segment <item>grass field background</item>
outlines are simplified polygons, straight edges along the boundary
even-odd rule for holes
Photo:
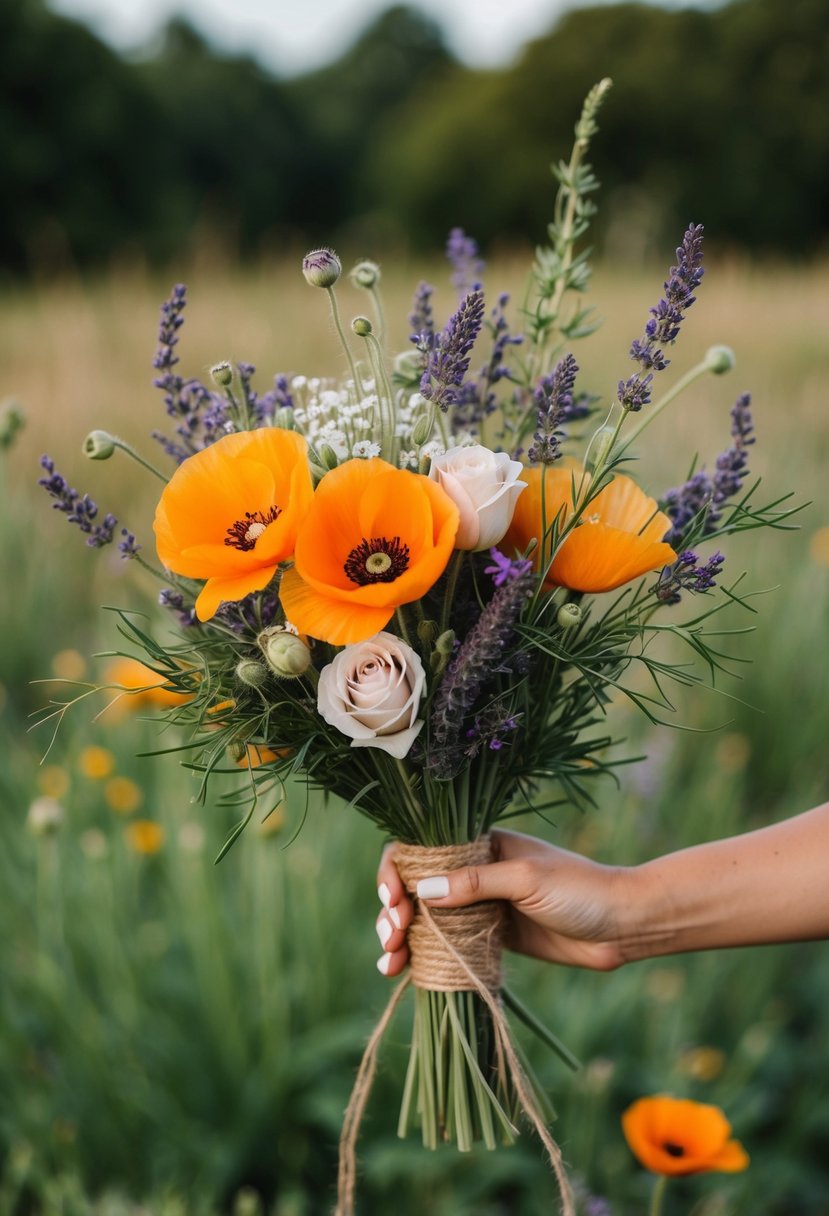
[[[29,424],[3,465],[3,594],[0,598],[0,921],[0,1213],[198,1216],[222,1212],[315,1216],[332,1206],[337,1134],[359,1052],[389,990],[376,971],[374,878],[380,838],[357,814],[313,800],[298,840],[283,848],[306,809],[298,787],[263,829],[252,827],[218,868],[211,862],[230,824],[227,812],[193,803],[194,783],[172,758],[142,759],[136,754],[166,744],[155,722],[99,711],[106,701],[86,702],[67,716],[48,755],[50,728],[30,729],[30,717],[57,689],[36,679],[100,679],[105,660],[90,657],[119,646],[110,604],[154,610],[155,586],[134,563],[87,549],[35,485],[45,450],[69,481],[119,517],[151,554],[155,482],[126,460],[91,465],[79,451],[88,429],[113,430],[162,465],[148,432],[167,423],[151,367],[159,307],[173,280],[128,266],[100,279],[6,291],[0,301],[0,393],[21,399]],[[729,441],[729,407],[740,391],[753,391],[757,440],[750,460],[769,500],[792,490],[805,507],[797,533],[749,533],[726,547],[728,573],[747,571],[757,615],[734,613],[728,624],[756,628],[734,645],[751,663],[718,694],[683,694],[677,718],[690,731],[653,730],[623,704],[612,707],[613,729],[647,758],[598,791],[599,807],[585,816],[565,808],[554,827],[528,819],[521,826],[608,862],[633,863],[663,851],[779,819],[826,799],[829,780],[826,637],[829,626],[829,421],[829,266],[752,265],[713,258],[664,380],[678,376],[718,342],[736,350],[736,371],[701,380],[643,435],[637,474],[653,494],[683,480],[695,453],[708,466]],[[617,1216],[644,1212],[650,1183],[623,1144],[618,1117],[633,1097],[667,1091],[722,1105],[753,1159],[747,1174],[693,1179],[669,1191],[667,1213],[825,1216],[829,1209],[829,1098],[825,1081],[829,1044],[829,945],[812,944],[658,960],[600,976],[510,960],[512,985],[584,1062],[572,1076],[530,1039],[524,1043],[548,1085],[560,1117],[554,1128],[574,1175]],[[492,1155],[430,1154],[394,1136],[407,1033],[407,1013],[394,1024],[361,1142],[361,1210],[370,1215],[533,1216],[552,1211],[553,1186],[534,1142]],[[256,363],[262,389],[276,372],[339,375],[342,362],[321,296],[307,287],[293,261],[245,269],[207,258],[177,274],[190,285],[180,369],[197,375],[222,357]],[[630,370],[626,352],[659,294],[665,267],[601,267],[590,293],[604,326],[576,350],[586,387],[607,397]],[[410,293],[420,276],[436,284],[440,319],[454,308],[445,270],[438,265],[383,267],[392,349],[405,348]],[[486,286],[521,294],[524,261],[515,256],[490,267]],[[45,794],[63,810],[54,832],[33,832],[29,805]],[[163,829],[152,852],[130,826],[146,818]],[[366,299],[345,284],[340,301],[346,317],[366,310]],[[586,1198],[583,1213],[606,1211]]]

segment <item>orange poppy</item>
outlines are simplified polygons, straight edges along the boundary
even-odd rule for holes
[[[282,561],[292,554],[298,526],[311,503],[313,492],[305,439],[298,433],[280,428],[263,428],[226,436],[184,460],[162,493],[156,512],[154,526],[159,557],[167,568],[190,578],[208,580],[194,604],[199,621],[209,620],[223,601],[237,601],[268,584]]]
[[[711,1171],[738,1172],[748,1168],[749,1156],[739,1141],[730,1138],[731,1126],[723,1113],[718,1107],[689,1100],[659,1095],[637,1099],[622,1115],[622,1129],[630,1149],[644,1167],[654,1173],[669,1176],[687,1175]]]
[[[316,488],[312,505],[301,526],[296,544],[294,568],[283,576],[280,593],[286,616],[299,631],[338,646],[365,640],[384,628],[398,606],[421,598],[440,577],[452,552],[460,515],[452,499],[430,478],[398,469],[379,458],[349,460],[327,474]]]
[[[676,552],[662,540],[671,526],[670,520],[631,478],[617,474],[588,504],[579,523],[566,536],[557,549],[545,581],[547,587],[561,586],[577,592],[602,592],[609,591],[676,560]],[[578,489],[582,470],[553,466],[528,468],[523,475],[529,489],[518,498],[511,525],[504,542],[505,548],[523,552],[534,537],[539,543],[532,556],[537,570],[540,562],[544,507],[548,528],[558,516],[561,531],[573,514],[573,485]]]

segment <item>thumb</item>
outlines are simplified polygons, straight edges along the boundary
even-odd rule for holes
[[[418,881],[416,890],[417,896],[431,907],[460,907],[484,901],[498,899],[516,902],[530,894],[531,881],[526,863],[522,860],[507,860],[479,866],[470,866],[451,871],[444,875],[427,877]]]

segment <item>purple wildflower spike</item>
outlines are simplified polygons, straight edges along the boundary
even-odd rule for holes
[[[480,289],[485,264],[479,255],[479,249],[475,240],[467,235],[462,228],[457,227],[450,230],[445,250],[446,256],[452,267],[451,282],[460,298],[471,290]]]
[[[697,554],[690,549],[681,553],[673,565],[663,569],[655,588],[657,599],[664,604],[675,604],[680,601],[682,592],[701,593],[709,590],[716,586],[716,579],[720,575],[725,559],[724,555],[718,551],[713,554],[705,564],[701,564]]]
[[[431,297],[435,289],[429,284],[421,280],[415,292],[409,322],[411,329],[410,340],[422,353],[430,353],[433,349],[437,339]]]
[[[675,342],[687,309],[693,304],[696,298],[692,293],[699,285],[704,273],[701,263],[702,257],[703,226],[691,224],[684,234],[682,243],[676,251],[677,265],[672,267],[664,287],[665,295],[650,312],[651,318],[646,324],[643,339],[633,339],[629,356],[642,367],[642,372],[619,382],[617,397],[625,411],[637,412],[650,402],[650,387],[654,373],[665,369],[670,364],[662,348]]]
[[[493,564],[484,568],[484,573],[492,575],[495,587],[499,587],[506,583],[518,578],[527,573],[532,567],[532,562],[528,559],[511,559],[501,553],[498,549],[493,547],[488,551]]]
[[[475,290],[466,295],[442,332],[435,348],[430,352],[428,364],[421,380],[420,391],[424,397],[435,402],[444,412],[458,400],[460,387],[468,370],[472,348],[483,324],[484,310],[484,295],[482,290]]]
[[[97,504],[87,495],[82,496],[74,489],[70,487],[66,481],[55,469],[54,462],[45,454],[39,463],[49,476],[40,478],[38,482],[54,500],[52,507],[67,515],[68,522],[76,524],[86,536],[87,545],[94,548],[102,548],[113,541],[117,520],[112,514],[107,514],[100,523],[96,523],[98,512]]]
[[[573,354],[567,354],[556,366],[551,374],[542,378],[534,391],[534,399],[538,408],[537,424],[538,428],[528,452],[528,458],[532,463],[550,464],[561,456],[562,424],[574,416],[574,398],[573,393],[578,367]]]

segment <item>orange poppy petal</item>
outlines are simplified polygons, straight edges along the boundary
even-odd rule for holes
[[[612,590],[646,573],[676,561],[676,552],[666,543],[647,541],[642,537],[599,523],[586,523],[575,528],[567,537],[553,560],[548,579],[551,583],[581,592],[603,592]]]
[[[715,1170],[735,1172],[748,1167],[748,1157],[740,1142],[728,1139],[731,1127],[723,1112],[715,1106],[658,1095],[637,1100],[622,1115],[622,1128],[630,1148],[642,1165],[653,1172],[671,1176],[679,1176]]]
[[[639,535],[648,540],[660,542],[673,525],[670,518],[658,510],[657,502],[650,497],[629,477],[618,475],[592,499],[585,511],[588,516],[596,515],[602,522],[612,527]]]
[[[305,582],[294,567],[283,574],[280,587],[280,598],[287,618],[301,632],[336,645],[346,645],[365,640],[384,628],[393,615],[395,605],[373,607],[328,595]]]
[[[715,1159],[715,1164],[711,1167],[717,1171],[728,1172],[740,1172],[748,1168],[750,1161],[749,1156],[742,1144],[736,1140],[729,1140]]]
[[[277,567],[268,566],[234,576],[209,578],[195,602],[196,615],[200,621],[210,620],[215,614],[222,602],[230,601],[237,602],[252,592],[263,589],[272,579]]]

